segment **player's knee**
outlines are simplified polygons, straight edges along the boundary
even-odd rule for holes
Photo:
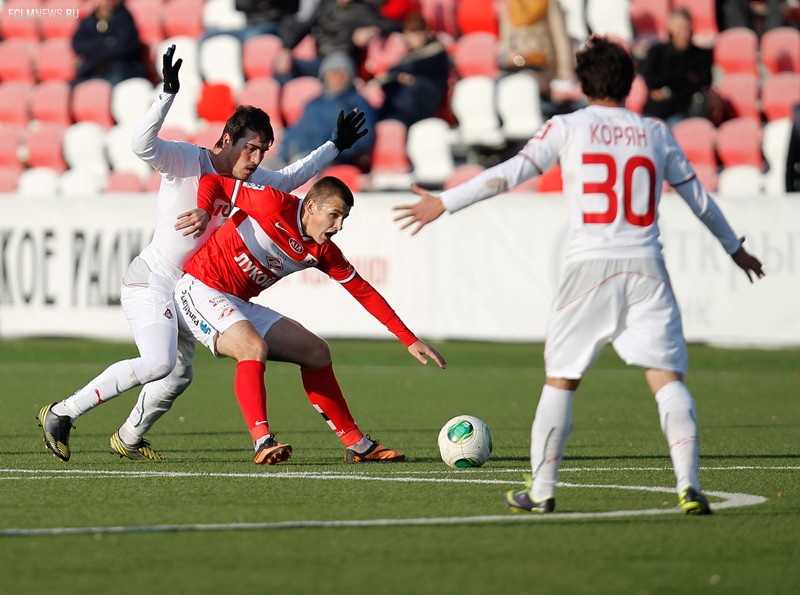
[[[171,374],[168,390],[171,396],[176,397],[186,391],[192,382],[194,375],[193,366],[177,367],[172,375]]]
[[[154,358],[142,357],[132,366],[137,377],[141,384],[145,384],[161,380],[170,374],[176,365],[176,357]]]
[[[321,338],[316,337],[316,340],[311,343],[305,354],[307,360],[303,366],[313,369],[322,368],[330,364],[332,360],[330,348],[327,342]]]

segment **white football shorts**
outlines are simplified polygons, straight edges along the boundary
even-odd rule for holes
[[[174,294],[175,280],[152,270],[142,257],[138,256],[130,264],[123,277],[121,292],[121,304],[135,337],[139,337],[140,330],[151,325],[159,325],[165,328],[165,333],[169,333],[169,340],[174,342],[174,333],[177,333],[178,323]]]
[[[591,366],[609,341],[626,364],[687,374],[688,360],[680,313],[663,260],[651,258],[629,259],[599,259],[574,262],[567,265],[555,304],[549,318],[545,344],[545,368],[547,377],[579,379]]]
[[[215,346],[217,336],[239,321],[246,320],[250,322],[262,338],[283,315],[265,306],[241,299],[230,294],[209,287],[187,273],[178,282],[175,289],[175,301],[181,317],[181,324],[190,330],[196,339],[218,357]]]

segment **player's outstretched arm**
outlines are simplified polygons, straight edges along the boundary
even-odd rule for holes
[[[410,190],[421,197],[416,204],[398,205],[393,210],[400,212],[393,220],[401,222],[401,231],[413,225],[415,226],[410,235],[415,235],[425,226],[440,217],[446,210],[443,203],[439,197],[428,192],[424,189],[414,183]]]
[[[435,349],[426,343],[420,340],[418,340],[407,347],[409,353],[424,365],[428,364],[428,358],[432,359],[441,369],[446,369],[446,362],[443,356]]]
[[[730,255],[734,261],[745,273],[752,284],[753,280],[753,275],[760,279],[766,275],[765,274],[762,267],[762,263],[755,257],[746,251],[742,245],[737,251]],[[742,244],[744,243],[745,239],[743,236],[741,239]]]

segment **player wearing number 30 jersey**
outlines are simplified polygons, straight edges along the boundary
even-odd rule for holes
[[[662,427],[669,445],[681,507],[688,513],[708,514],[711,510],[700,489],[697,429],[693,398],[682,380],[687,370],[687,355],[680,314],[663,260],[658,224],[658,207],[663,181],[670,183],[748,277],[764,275],[759,261],[747,253],[712,198],[699,183],[688,160],[663,122],[642,117],[623,107],[634,76],[633,61],[622,47],[600,37],[592,37],[578,54],[576,72],[588,101],[588,107],[547,121],[517,155],[437,197],[415,187],[422,200],[415,204],[397,207],[404,228],[415,225],[414,234],[446,211],[453,212],[516,186],[560,163],[565,197],[570,203],[569,236],[561,282],[548,322],[545,349],[546,380],[532,427],[531,454],[532,475],[528,489],[506,493],[506,503],[515,511],[550,512],[555,508],[554,492],[560,463],[571,427],[573,397],[583,375],[609,341],[627,363],[643,367],[649,386],[657,400]]]

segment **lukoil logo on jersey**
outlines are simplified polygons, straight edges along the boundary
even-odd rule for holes
[[[257,264],[251,260],[249,256],[244,252],[233,258],[234,260],[245,274],[253,281],[260,286],[267,288],[274,284],[279,279],[272,272],[261,270]]]

